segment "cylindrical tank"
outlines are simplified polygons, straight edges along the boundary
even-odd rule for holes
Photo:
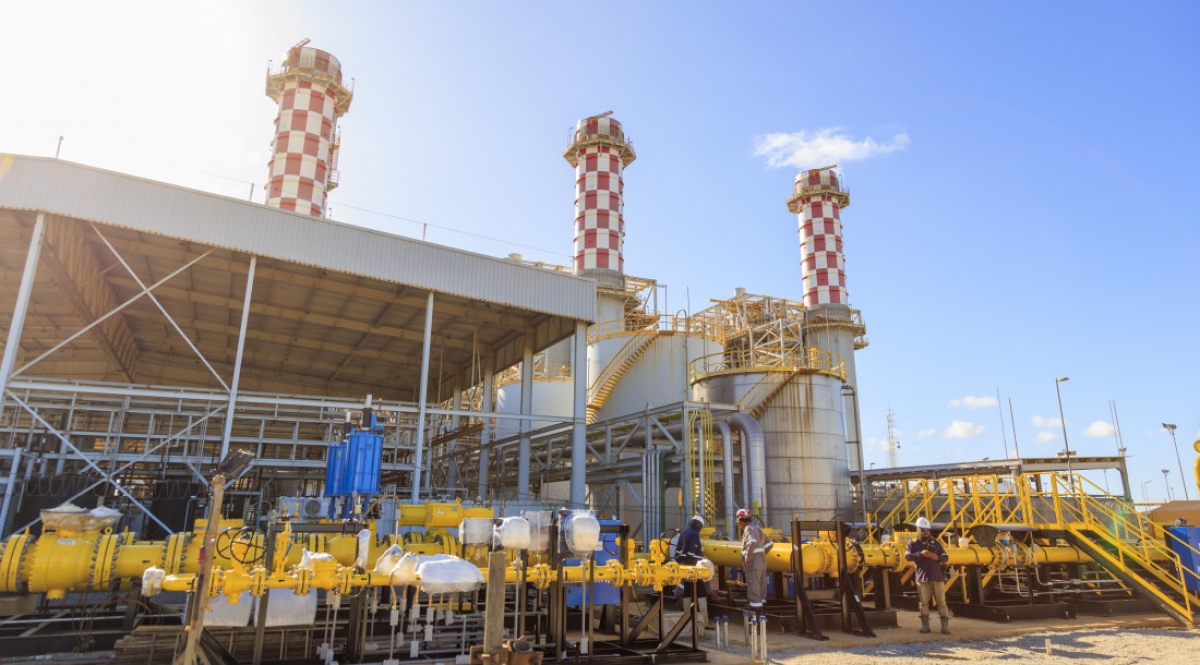
[[[649,325],[640,328],[641,319],[630,319],[626,330],[617,332],[617,322],[602,323],[593,327],[595,340],[588,345],[588,368],[589,386],[595,385],[598,378],[612,383],[599,409],[595,410],[593,421],[600,421],[657,407],[690,399],[688,368],[690,362],[704,356],[723,352],[723,346],[713,338],[686,329],[686,319],[663,318],[668,322],[660,328],[659,317],[645,317]]]
[[[842,380],[829,374],[796,374],[778,391],[757,418],[763,431],[766,462],[767,524],[782,529],[793,519],[820,520],[853,518],[841,390]],[[702,378],[694,385],[694,399],[704,401],[734,404],[753,389],[764,376],[761,372],[716,374]]]
[[[569,367],[560,369],[556,374],[535,372],[535,377],[532,386],[531,412],[537,414],[570,417],[573,411],[573,381]],[[500,413],[521,413],[521,381],[517,373],[515,382],[500,383],[496,389],[494,411]],[[520,421],[515,419],[505,419],[497,418],[493,440],[514,436],[520,433]],[[531,421],[530,431],[554,424],[548,421]]]
[[[620,287],[623,273],[623,169],[637,158],[631,142],[626,139],[620,122],[606,114],[580,120],[571,142],[564,151],[564,157],[576,170],[575,233],[575,272],[595,276],[604,285]]]
[[[266,189],[266,205],[316,216],[324,216],[327,192],[337,186],[338,118],[347,112],[352,98],[352,91],[342,84],[342,73],[339,61],[326,51],[300,45],[290,50],[279,68],[268,72],[266,88],[267,95],[279,104]]]

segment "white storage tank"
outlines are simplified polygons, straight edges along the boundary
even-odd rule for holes
[[[785,528],[792,519],[820,520],[839,519],[852,521],[855,515],[850,489],[842,394],[843,379],[826,373],[798,373],[780,387],[756,418],[763,430],[766,467],[767,521],[771,527]],[[736,403],[764,379],[764,372],[752,372],[716,374],[700,379],[694,386],[694,398],[701,401]]]
[[[648,406],[652,408],[691,399],[688,377],[688,363],[703,356],[719,353],[724,349],[713,333],[701,330],[695,320],[677,317],[644,316],[598,323],[590,329],[588,349],[589,421],[597,422],[643,411]]]

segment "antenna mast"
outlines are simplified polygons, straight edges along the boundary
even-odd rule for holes
[[[895,426],[893,413],[891,409],[888,409],[887,414],[888,427],[887,431],[888,433],[885,448],[887,455],[888,468],[895,468],[899,466],[898,457],[898,451],[901,446],[898,436],[898,431]]]

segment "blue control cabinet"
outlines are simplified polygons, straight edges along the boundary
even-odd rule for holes
[[[1170,526],[1165,529],[1180,540],[1168,539],[1169,544],[1174,552],[1179,556],[1181,565],[1196,575],[1184,575],[1185,587],[1191,591],[1200,591],[1200,580],[1195,576],[1200,576],[1200,556],[1192,550],[1200,550],[1200,527],[1178,526]],[[1179,541],[1187,543],[1192,549],[1183,546]]]
[[[349,434],[344,442],[329,445],[328,451],[325,490],[324,495],[330,497],[342,497],[354,495],[379,495],[383,439],[383,434],[374,431],[356,429]]]

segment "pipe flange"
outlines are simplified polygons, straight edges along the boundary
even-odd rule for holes
[[[856,540],[846,541],[846,558],[847,572],[852,573],[863,567],[865,560],[865,554],[861,544]]]

